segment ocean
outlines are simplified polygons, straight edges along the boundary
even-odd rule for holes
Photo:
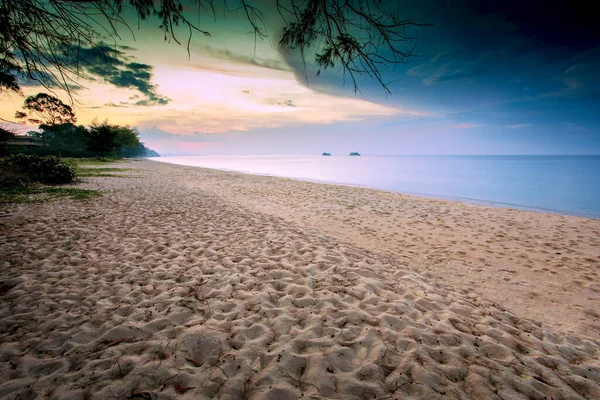
[[[363,156],[358,157],[342,156],[180,156],[153,158],[154,160],[176,164],[293,178],[305,180],[365,187],[422,196],[486,204],[490,205],[582,216],[600,219],[600,156]]]

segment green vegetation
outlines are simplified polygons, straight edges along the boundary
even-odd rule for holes
[[[76,170],[70,165],[53,156],[43,156],[23,154],[17,154],[6,157],[2,161],[0,167],[0,186],[26,186],[32,183],[57,184],[72,183],[76,178]]]
[[[1,126],[0,127],[0,156],[2,156],[5,154],[6,150],[5,150],[7,141],[8,142],[14,140],[15,135],[12,131]]]
[[[97,158],[99,157],[93,158],[74,158],[71,157],[67,158],[62,158],[61,160],[74,166],[75,167],[102,165],[117,163],[122,162],[122,159],[114,158]]]
[[[24,102],[23,111],[16,112],[15,117],[33,124],[38,124],[38,130],[28,132],[28,138],[32,141],[26,146],[10,145],[10,141],[15,141],[10,132],[0,131],[0,139],[5,136],[6,140],[1,140],[3,144],[3,151],[9,154],[24,153],[28,154],[64,156],[77,158],[84,157],[116,158],[131,157],[157,156],[157,153],[147,148],[139,139],[139,133],[137,129],[126,125],[111,124],[107,121],[101,122],[95,121],[88,127],[81,125],[74,125],[77,119],[71,107],[63,103],[59,98],[43,93],[27,97]]]
[[[0,187],[0,203],[35,203],[51,201],[63,198],[70,198],[76,201],[85,201],[102,195],[100,191],[67,187],[53,187],[31,186],[23,187]]]
[[[0,158],[0,203],[27,203],[49,201],[61,198],[71,198],[75,200],[86,200],[101,194],[97,191],[68,187],[50,187],[42,185],[51,185],[73,183],[80,177],[124,177],[114,172],[125,172],[131,169],[108,166],[101,166],[116,162],[123,157],[133,157],[153,154],[139,141],[137,129],[128,126],[112,125],[107,122],[99,123],[95,120],[89,128],[74,125],[76,118],[72,108],[53,96],[41,93],[26,98],[22,111],[16,113],[16,117],[39,125],[39,130],[29,132],[29,140],[21,141],[21,145],[15,144],[17,137],[11,132],[2,128],[0,132],[0,153],[10,154],[4,158]],[[71,157],[62,160],[61,155],[67,155]]]
[[[101,165],[106,164],[115,160],[85,159],[77,159],[61,160],[56,157],[19,154],[0,159],[0,203],[34,203],[52,201],[63,198],[68,198],[78,201],[83,201],[102,195],[99,191],[69,187],[44,186],[40,184],[70,183],[75,181],[77,177],[113,176],[122,176],[108,173],[128,171],[131,169],[110,167],[88,168],[84,166]]]
[[[108,158],[65,158],[61,160],[71,165],[75,169],[78,178],[87,177],[124,177],[127,175],[113,174],[115,172],[120,172],[135,171],[129,168],[104,167],[104,165],[122,162],[122,159]]]
[[[123,172],[130,171],[133,169],[125,168],[85,168],[79,167],[76,169],[78,177],[124,177],[124,175],[109,174],[111,172]]]

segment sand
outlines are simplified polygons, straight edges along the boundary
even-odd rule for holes
[[[366,249],[391,256],[401,263],[458,289],[502,305],[511,311],[566,334],[577,334],[600,340],[600,220],[424,198],[363,188],[320,184],[296,180],[188,167],[194,178],[187,181],[188,187],[201,189],[259,212],[268,213]]]
[[[0,398],[113,399],[285,399],[308,398],[364,399],[434,399],[438,398],[507,399],[600,399],[600,343],[592,335],[567,334],[556,327],[528,319],[525,305],[510,311],[502,304],[479,295],[482,287],[469,286],[469,258],[464,256],[464,276],[434,277],[426,268],[442,276],[444,269],[432,260],[450,240],[439,226],[424,230],[435,215],[448,215],[444,223],[452,226],[462,222],[472,244],[458,240],[458,249],[473,247],[485,257],[487,247],[496,249],[495,257],[514,257],[519,252],[473,241],[478,229],[486,229],[500,216],[495,229],[508,229],[508,221],[547,221],[548,229],[570,235],[572,223],[584,237],[598,227],[597,222],[569,217],[538,218],[539,214],[481,208],[364,190],[137,161],[126,167],[137,169],[133,178],[89,178],[82,186],[104,190],[104,197],[83,203],[66,200],[51,203],[3,206],[0,230]],[[414,215],[423,214],[421,238],[393,237],[375,247],[388,227],[375,225],[377,212],[390,212],[380,218],[392,225],[406,209],[422,206]],[[564,268],[586,267],[579,255],[593,253],[595,237],[580,241]],[[577,297],[599,283],[592,278],[586,285],[565,285],[569,297]],[[545,264],[535,258],[543,252],[535,247],[527,251],[534,269]],[[556,247],[564,244],[541,230],[534,232]],[[501,243],[519,249],[527,246],[508,238]],[[344,214],[348,220],[345,232],[336,232]],[[370,235],[364,229],[360,218],[367,218]],[[360,202],[356,209],[346,210],[347,203]],[[522,268],[515,263],[506,266],[520,272]],[[588,270],[598,266],[593,256]],[[317,221],[325,213],[330,221]],[[519,222],[509,232],[519,232]],[[457,269],[449,263],[446,273]],[[407,223],[406,230],[419,231]]]

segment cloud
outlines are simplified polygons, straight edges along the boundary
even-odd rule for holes
[[[231,61],[237,63],[253,65],[260,67],[282,71],[289,71],[290,69],[284,62],[274,59],[263,59],[253,56],[237,53],[224,49],[217,49],[210,46],[206,45],[197,47],[198,50],[202,55],[211,57],[222,60]]]
[[[533,125],[534,124],[525,123],[527,124],[518,124],[508,125],[507,128],[512,129],[521,129],[529,127]]]
[[[130,113],[129,118],[135,118],[141,128],[155,126],[170,132],[184,132],[188,134],[198,131],[210,133],[238,132],[261,128],[275,128],[297,123],[326,124],[349,121],[360,121],[372,118],[382,119],[403,115],[411,115],[415,113],[387,103],[382,104],[355,97],[343,97],[311,91],[296,81],[291,71],[275,71],[252,65],[246,66],[236,75],[229,73],[221,73],[192,66],[176,68],[169,66],[156,66],[154,79],[160,86],[165,95],[173,99],[167,108],[151,113]],[[231,66],[226,63],[222,63],[225,70]]]
[[[487,124],[479,123],[457,123],[459,124],[455,124],[451,125],[452,128],[457,129],[471,129],[481,127],[486,125]]]
[[[292,100],[288,99],[289,100],[279,101],[269,101],[268,104],[283,106],[292,107],[297,107],[297,106]]]
[[[156,93],[157,86],[151,83],[153,66],[133,61],[122,50],[101,44],[92,48],[79,47],[71,50],[73,52],[77,52],[80,65],[92,80],[98,78],[103,81],[120,88],[128,88],[137,90],[141,93],[147,98],[133,103],[140,106],[159,105],[167,104],[170,100],[168,97],[162,96]]]
[[[49,73],[45,71],[33,71],[31,77],[19,77],[18,81],[20,86],[24,87],[35,86],[39,86],[41,81],[50,87],[55,87],[56,85],[55,78]]]
[[[127,105],[122,102],[119,104],[117,104],[111,101],[104,104],[104,106],[110,107],[121,108],[127,107]]]
[[[564,83],[569,90],[577,91],[579,94],[597,96],[600,92],[600,75],[598,72],[600,69],[600,47],[584,52],[573,58],[569,67],[562,73],[557,75],[556,78]]]
[[[48,88],[54,88],[61,87],[65,84],[60,84],[55,76],[46,71],[32,71],[31,76],[20,76],[18,79],[19,85],[22,87],[36,87],[42,84]],[[74,91],[79,91],[83,87],[72,82],[67,82],[66,85],[69,90]]]
[[[134,103],[134,105],[141,106],[163,105],[166,105],[171,100],[169,99],[170,98],[154,96],[144,100],[140,100]]]
[[[422,78],[422,83],[427,86],[433,85],[439,82],[449,81],[469,78],[484,74],[488,71],[501,60],[507,57],[506,52],[488,52],[480,54],[472,53],[458,50],[456,51],[441,53],[435,56],[431,61],[409,69],[406,74],[409,76]]]

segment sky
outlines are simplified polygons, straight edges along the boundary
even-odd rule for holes
[[[263,12],[268,38],[256,39],[243,13],[232,11],[215,22],[211,14],[189,9],[189,16],[212,36],[194,35],[188,56],[186,31],[176,31],[184,45],[164,41],[156,20],[147,21],[138,28],[136,19],[131,18],[132,33],[121,28],[121,40],[104,45],[108,50],[101,58],[96,51],[83,52],[85,61],[73,95],[79,124],[88,124],[95,119],[138,127],[143,143],[163,155],[318,154],[327,151],[335,155],[358,151],[364,154],[600,154],[600,29],[590,5],[583,1],[530,0],[526,1],[445,0],[399,1],[402,14],[428,24],[410,33],[418,38],[408,63],[384,70],[383,77],[392,93],[387,94],[379,83],[368,78],[358,78],[358,94],[340,70],[326,70],[317,76],[313,58],[307,55],[305,70],[298,53],[278,47],[282,23],[271,1],[259,0],[255,3]],[[2,94],[0,98],[0,118],[11,121],[23,102],[23,96]],[[23,81],[25,96],[46,90]],[[21,132],[35,128],[23,125]],[[65,94],[57,93],[67,103]]]

